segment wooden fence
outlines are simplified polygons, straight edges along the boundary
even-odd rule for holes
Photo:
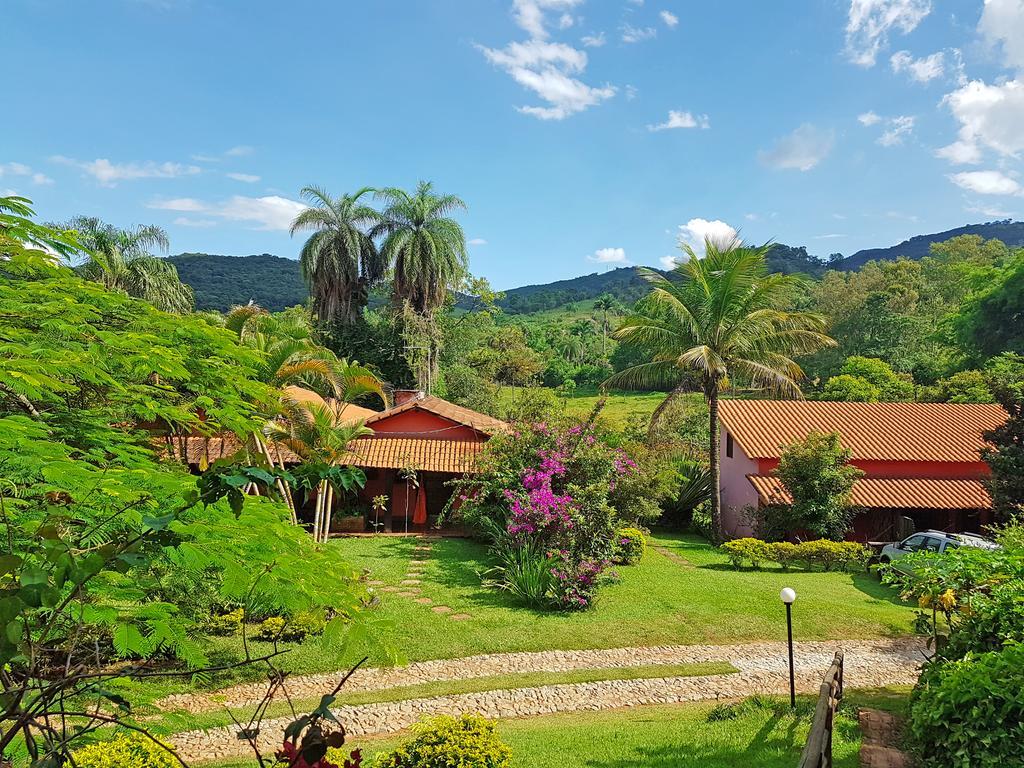
[[[833,722],[837,707],[843,696],[843,668],[844,656],[842,651],[837,651],[821,686],[810,732],[799,763],[799,768],[831,768],[833,764],[832,760]]]

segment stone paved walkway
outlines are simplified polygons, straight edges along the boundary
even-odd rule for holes
[[[784,693],[789,685],[784,643],[759,643],[728,646],[680,646],[486,655],[453,660],[421,662],[398,668],[359,670],[346,686],[346,691],[367,691],[438,680],[453,680],[510,673],[569,670],[722,660],[732,663],[740,672],[727,675],[608,681],[501,690],[335,708],[334,712],[352,735],[389,733],[407,728],[425,714],[479,712],[494,719],[583,710],[600,710],[643,705],[737,698],[759,693]],[[798,691],[816,692],[837,648],[846,649],[845,682],[850,688],[915,683],[924,645],[916,639],[798,643],[796,649],[796,674]],[[247,745],[238,739],[235,726],[179,734],[171,738],[185,761],[198,761],[246,754]],[[196,711],[226,704],[241,707],[254,702],[266,690],[261,686],[237,686],[217,693],[172,697],[164,703]],[[317,698],[336,684],[337,675],[300,676],[289,681],[288,692],[292,698]],[[259,741],[269,748],[280,745],[284,727],[291,718],[265,720]]]

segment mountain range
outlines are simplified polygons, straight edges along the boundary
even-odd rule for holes
[[[303,303],[308,295],[297,261],[264,253],[241,257],[200,253],[183,253],[168,257],[175,266],[182,280],[194,289],[197,309],[227,310],[232,306],[252,301],[272,311]],[[917,235],[891,247],[862,250],[847,257],[835,257],[827,262],[807,253],[806,247],[773,244],[768,259],[771,270],[787,273],[802,272],[817,278],[828,269],[855,270],[872,260],[919,259],[928,254],[930,244],[961,235],[978,235],[987,239],[996,238],[1013,247],[1024,246],[1024,222],[1005,220],[964,226],[938,233]],[[586,301],[608,292],[624,303],[632,303],[645,292],[645,284],[636,266],[628,266],[545,284],[524,286],[507,290],[499,303],[508,313],[517,314],[548,310],[571,302]]]

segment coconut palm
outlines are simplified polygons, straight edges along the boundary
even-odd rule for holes
[[[376,193],[387,204],[371,234],[384,238],[380,250],[386,261],[393,266],[393,297],[397,305],[407,301],[414,312],[428,317],[444,303],[449,290],[457,287],[467,276],[468,258],[464,233],[460,225],[448,215],[454,211],[466,208],[465,203],[455,195],[435,195],[431,183],[421,181],[413,194],[394,188],[388,188]]]
[[[77,217],[59,227],[76,231],[78,241],[88,254],[87,260],[77,268],[81,275],[106,287],[149,302],[159,309],[170,312],[182,313],[190,311],[194,304],[193,290],[182,283],[173,264],[150,253],[151,248],[166,252],[169,247],[168,236],[162,228],[152,225],[142,225],[129,229],[120,229],[92,217]]]
[[[291,235],[304,230],[312,232],[300,251],[300,266],[312,298],[314,311],[320,321],[328,325],[339,324],[350,325],[358,321],[368,301],[370,289],[386,277],[388,262],[380,253],[367,229],[380,221],[378,212],[360,200],[371,188],[362,188],[353,194],[332,198],[322,187],[306,186],[300,193],[310,206],[297,215],[290,228]]]
[[[613,335],[623,343],[638,346],[651,360],[626,369],[610,377],[607,384],[642,389],[667,388],[671,391],[652,416],[652,428],[667,405],[697,377],[709,405],[710,432],[709,455],[712,485],[712,523],[717,535],[722,536],[721,521],[718,408],[721,387],[730,379],[737,379],[783,396],[799,397],[803,372],[792,357],[812,353],[835,343],[825,332],[825,320],[818,314],[785,310],[804,282],[794,275],[768,274],[766,265],[767,245],[759,248],[735,244],[723,248],[708,240],[703,259],[688,246],[682,246],[688,259],[665,276],[646,269],[641,274],[653,287]]]
[[[602,313],[601,327],[602,333],[602,356],[607,357],[606,345],[608,325],[608,313],[620,310],[620,305],[616,298],[610,294],[606,293],[596,299],[594,305],[594,310]]]

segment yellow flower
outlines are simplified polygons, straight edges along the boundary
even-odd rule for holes
[[[939,606],[947,613],[953,610],[957,604],[957,599],[955,593],[952,589],[948,589],[940,595],[938,599]]]
[[[930,595],[924,594],[919,597],[918,605],[922,609],[926,609],[932,606],[932,599]]]

